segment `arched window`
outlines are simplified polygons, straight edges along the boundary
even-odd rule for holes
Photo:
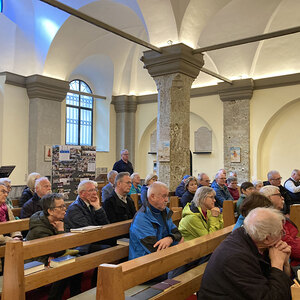
[[[91,146],[93,141],[92,139],[93,133],[93,97],[91,96],[92,92],[88,85],[84,81],[80,80],[74,80],[70,82],[70,90],[74,91],[67,94],[66,101],[66,145],[84,145]]]

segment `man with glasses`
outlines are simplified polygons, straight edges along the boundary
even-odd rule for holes
[[[215,191],[216,193],[215,199],[216,197],[216,203],[219,208],[223,207],[223,201],[228,200],[233,200],[233,198],[230,193],[226,185],[226,176],[223,171],[223,169],[222,169],[216,174],[215,179],[211,186]]]
[[[198,187],[207,186],[209,187],[210,185],[210,179],[206,173],[199,173],[198,176],[198,183],[199,183]]]
[[[270,185],[278,187],[280,191],[281,196],[284,198],[284,206],[283,210],[284,214],[289,214],[290,211],[291,199],[287,189],[281,185],[281,182],[282,178],[279,172],[275,170],[270,170],[267,175],[268,181],[265,181],[263,182],[264,186]]]
[[[83,180],[78,186],[78,195],[76,200],[68,207],[65,218],[65,222],[67,230],[83,227],[90,226],[104,225],[109,223],[108,219],[104,210],[101,206],[100,201],[98,195],[97,183],[93,181],[89,180]],[[85,254],[108,248],[110,243],[109,241],[103,241],[81,246],[79,247],[80,253]]]
[[[134,172],[132,164],[129,160],[129,153],[127,149],[123,149],[122,151],[121,149],[121,158],[119,161],[115,162],[114,167],[113,165],[113,170],[117,171],[118,173],[123,172],[127,172],[131,175]]]
[[[66,213],[66,206],[64,202],[63,195],[54,193],[52,194],[47,194],[41,198],[41,202],[42,206],[42,210],[35,213],[30,217],[29,227],[29,231],[26,237],[26,240],[32,240],[64,233],[65,232],[64,225],[64,217]],[[52,284],[48,298],[49,299],[61,299],[64,293],[65,288],[70,284],[70,292],[71,296],[75,296],[81,292],[80,285],[81,287],[81,275],[79,274],[56,282]],[[65,250],[50,254],[49,254],[31,259],[32,260],[39,261],[43,263],[47,266],[49,262],[49,257],[57,257],[62,256],[65,252]]]
[[[284,186],[287,190],[292,200],[292,203],[295,204],[300,204],[300,170],[296,169],[295,168],[292,172],[291,177],[287,180],[285,181]]]
[[[127,220],[133,218],[136,212],[135,206],[133,201],[128,194],[130,190],[131,186],[131,180],[129,172],[121,172],[116,176],[115,181],[115,188],[111,195],[103,204],[105,210],[110,223],[113,223]]]

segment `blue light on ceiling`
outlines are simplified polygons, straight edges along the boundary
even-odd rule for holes
[[[59,28],[59,26],[54,22],[46,18],[41,18],[40,20],[40,24],[41,24],[44,31],[44,32],[49,40],[52,41],[52,40],[55,36]]]

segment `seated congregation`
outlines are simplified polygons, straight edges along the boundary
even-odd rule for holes
[[[300,240],[297,227],[289,218],[290,205],[297,203],[297,196],[300,177],[300,171],[294,169],[291,176],[282,187],[279,171],[270,171],[267,176],[268,180],[263,187],[259,187],[260,182],[244,182],[238,187],[236,173],[226,178],[226,170],[220,169],[210,187],[210,178],[203,172],[197,178],[188,175],[184,176],[175,192],[181,195],[178,202],[182,207],[182,217],[177,228],[172,219],[173,211],[168,208],[169,190],[165,184],[159,181],[157,174],[149,174],[141,187],[139,174],[113,171],[108,173],[108,184],[102,193],[106,193],[105,199],[98,196],[98,184],[91,180],[82,181],[78,186],[78,195],[76,200],[67,207],[62,195],[53,193],[48,179],[34,173],[33,179],[22,195],[23,199],[30,193],[32,197],[23,202],[21,218],[30,218],[28,231],[18,232],[3,235],[2,245],[12,240],[19,240],[29,241],[63,235],[73,229],[89,226],[103,226],[130,221],[127,233],[119,231],[115,234],[84,244],[80,241],[78,246],[48,254],[30,258],[29,261],[39,261],[48,266],[52,258],[70,254],[78,258],[109,250],[118,247],[116,242],[119,237],[129,237],[128,254],[113,261],[123,263],[127,255],[129,261],[166,250],[174,247],[174,252],[182,251],[179,245],[185,244],[190,247],[190,241],[195,241],[204,236],[213,239],[215,232],[221,232],[224,226],[222,209],[224,201],[231,201],[235,198],[238,217],[233,233],[229,235],[213,253],[208,252],[192,261],[188,258],[166,272],[150,279],[160,282],[168,278],[184,278],[184,274],[208,261],[201,283],[201,277],[198,283],[200,289],[197,294],[198,299],[269,299],[290,299],[290,288],[293,276],[290,265],[297,267],[300,263]],[[69,287],[70,297],[81,293],[81,282],[85,274],[81,271],[52,283],[47,295],[47,299],[64,299],[65,288]],[[0,182],[1,222],[10,222],[14,217],[7,201],[8,190],[5,184]],[[143,199],[137,212],[130,194],[143,194]],[[97,285],[97,268],[91,277],[92,287]]]

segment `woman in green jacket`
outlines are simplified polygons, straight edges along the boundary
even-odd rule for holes
[[[182,218],[179,225],[179,230],[186,241],[199,237],[218,230],[223,228],[223,217],[218,207],[215,207],[215,192],[211,187],[203,186],[198,188],[193,199],[191,203],[187,203],[183,210],[182,214]]]

